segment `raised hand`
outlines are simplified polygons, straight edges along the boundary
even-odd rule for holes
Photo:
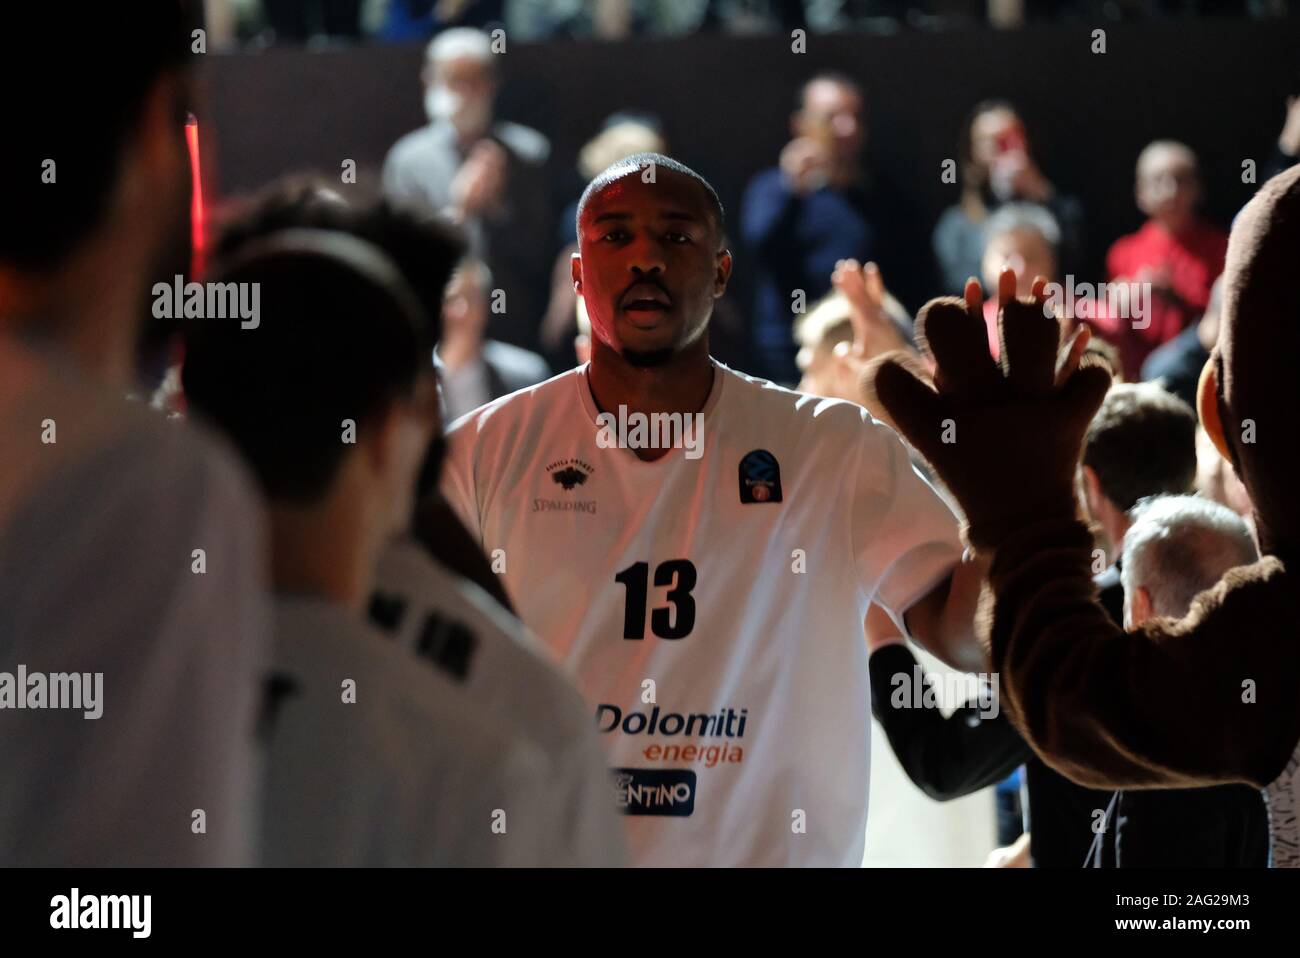
[[[898,430],[927,459],[958,500],[967,518],[969,543],[977,549],[989,550],[1020,527],[1044,519],[1073,517],[1077,511],[1074,478],[1086,428],[1110,385],[1110,374],[1100,362],[1083,354],[1089,336],[1086,326],[1074,330],[1063,344],[1063,326],[1046,312],[1043,279],[1036,280],[1029,300],[1015,299],[1016,273],[1005,269],[999,280],[1000,363],[990,357],[982,314],[983,296],[976,281],[968,282],[965,299],[945,298],[930,301],[918,317],[918,339],[936,365],[932,384],[915,366],[887,356],[867,372],[867,391],[874,394]]]
[[[887,295],[880,270],[873,261],[861,266],[855,258],[837,261],[831,277],[832,286],[845,297],[849,305],[853,336],[850,352],[853,357],[864,361],[881,352],[902,346],[903,340],[886,309]]]
[[[453,205],[462,218],[480,215],[499,202],[504,192],[507,170],[507,157],[503,148],[494,141],[485,139],[476,143],[453,179],[450,187]]]
[[[830,157],[825,145],[809,137],[797,137],[789,142],[783,149],[780,155],[779,164],[786,182],[793,191],[804,196],[819,189],[828,182],[830,161]]]

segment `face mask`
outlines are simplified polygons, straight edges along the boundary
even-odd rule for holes
[[[431,122],[450,121],[461,106],[461,97],[444,86],[433,86],[425,89],[424,104],[426,115]]]
[[[426,89],[424,101],[426,115],[431,122],[449,122],[462,132],[481,132],[486,128],[490,120],[490,105],[484,101],[470,101],[444,86],[434,86]]]

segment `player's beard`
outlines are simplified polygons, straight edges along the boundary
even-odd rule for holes
[[[635,368],[656,368],[666,365],[674,356],[676,351],[672,346],[654,350],[640,350],[630,349],[625,347],[621,354],[624,360],[631,366]]]

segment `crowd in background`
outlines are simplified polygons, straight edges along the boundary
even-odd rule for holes
[[[1067,22],[1096,24],[1120,21],[1205,17],[1277,18],[1294,15],[1295,5],[1288,0],[1059,0],[1031,3],[1021,0],[811,0],[205,0],[206,14],[218,44],[242,43],[257,46],[274,43],[338,44],[367,40],[390,41],[420,40],[449,27],[504,28],[512,38],[526,42],[571,38],[617,40],[636,36],[671,37],[704,32],[750,35],[792,30],[896,32],[901,29],[959,29],[985,24],[1004,29],[1031,23]]]
[[[974,103],[964,127],[955,133],[958,158],[949,172],[960,196],[929,229],[913,215],[906,191],[874,178],[868,156],[868,92],[849,75],[827,71],[808,78],[795,94],[788,141],[771,166],[752,175],[739,208],[728,212],[728,234],[742,271],[752,274],[755,295],[750,302],[720,301],[713,326],[715,355],[746,371],[792,386],[819,360],[818,336],[836,344],[827,316],[838,315],[841,331],[855,302],[834,279],[840,262],[872,263],[903,343],[911,337],[910,311],[935,294],[960,294],[972,275],[992,289],[1003,266],[1016,268],[1026,294],[1035,275],[1062,284],[1126,283],[1150,294],[1145,316],[1120,316],[1103,295],[1092,313],[1086,302],[1074,311],[1115,354],[1116,371],[1128,381],[1161,377],[1186,400],[1213,341],[1212,288],[1223,267],[1227,230],[1200,212],[1205,190],[1194,148],[1174,140],[1154,140],[1135,158],[1133,182],[1115,184],[1116,193],[1130,194],[1146,221],[1134,234],[1110,238],[1103,274],[1090,269],[1097,238],[1086,239],[1087,212],[1080,200],[1039,166],[1032,133],[1009,100]],[[672,152],[659,117],[629,107],[610,116],[573,161],[552,156],[546,133],[495,116],[494,101],[502,79],[487,34],[469,28],[443,32],[429,45],[422,78],[428,124],[400,139],[389,151],[382,172],[382,193],[399,204],[446,218],[466,228],[477,263],[472,278],[460,282],[441,357],[454,415],[571,363],[579,319],[569,273],[577,193],[593,174],[618,159],[642,151]],[[1300,101],[1293,97],[1280,108],[1280,132],[1261,131],[1260,182],[1300,157]],[[572,199],[567,205],[548,201],[571,165]],[[997,352],[995,303],[986,304],[990,348]]]

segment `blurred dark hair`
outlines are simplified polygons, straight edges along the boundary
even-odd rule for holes
[[[132,4],[100,3],[77,4],[74,9],[57,2],[7,4],[0,29],[0,89],[5,91],[4,140],[0,160],[0,259],[28,269],[49,269],[61,263],[102,221],[120,174],[124,149],[139,121],[149,92],[167,71],[187,71],[191,62],[191,4],[177,0],[136,0]],[[176,137],[183,141],[188,102],[176,105]],[[55,162],[55,183],[41,182],[46,160]]]
[[[1102,493],[1118,508],[1127,512],[1141,499],[1160,494],[1186,494],[1191,491],[1196,473],[1195,433],[1197,424],[1195,412],[1184,402],[1152,382],[1113,385],[1087,430],[1082,462],[1096,472]]]
[[[422,336],[430,347],[440,338],[442,304],[445,287],[454,268],[464,257],[467,244],[464,235],[454,227],[432,215],[397,206],[379,196],[364,193],[352,200],[354,187],[349,187],[346,195],[331,182],[314,174],[299,174],[282,179],[250,197],[235,201],[224,213],[212,254],[219,261],[254,239],[285,229],[308,228],[335,230],[356,236],[379,246],[395,264],[424,309],[428,326]]]
[[[974,123],[983,114],[997,110],[1006,110],[1019,117],[1019,112],[1009,100],[998,98],[991,98],[979,102],[968,113],[962,123],[958,145],[958,158],[962,179],[963,190],[983,193],[987,189],[988,179],[988,170],[976,163],[973,155],[972,140]]]
[[[229,435],[247,459],[272,501],[312,502],[327,493],[349,448],[342,440],[343,419],[352,419],[359,431],[412,388],[422,372],[432,372],[432,346],[437,336],[442,290],[464,247],[451,230],[380,203],[354,208],[335,195],[300,181],[273,189],[228,229],[219,243],[211,282],[260,283],[260,325],[244,330],[237,320],[205,319],[189,330],[182,380],[190,405]]]

